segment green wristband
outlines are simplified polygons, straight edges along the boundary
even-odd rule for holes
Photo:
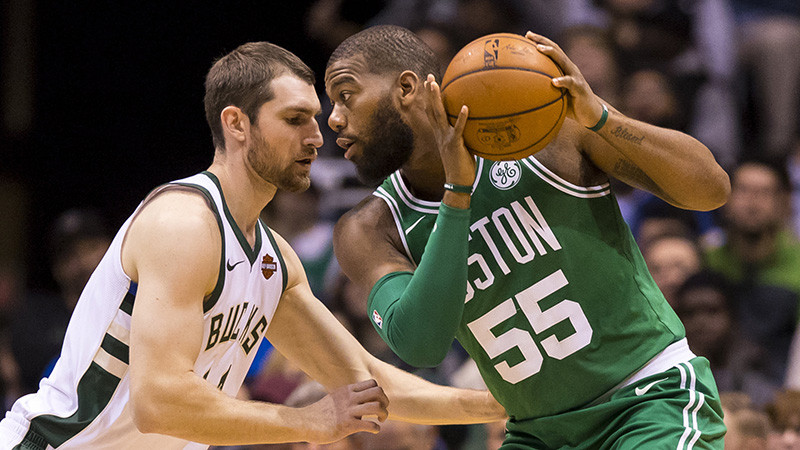
[[[604,104],[602,104],[603,111],[601,117],[597,123],[594,126],[590,127],[586,127],[590,130],[596,132],[600,130],[605,124],[608,118],[609,114],[608,107]]]
[[[450,183],[445,183],[444,186],[445,189],[455,192],[462,193],[472,194],[474,188],[470,185],[461,185]]]

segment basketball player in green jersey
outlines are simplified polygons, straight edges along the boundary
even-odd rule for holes
[[[342,268],[351,279],[370,290],[367,311],[377,331],[399,356],[414,366],[438,365],[456,337],[476,362],[486,384],[510,416],[504,448],[722,449],[724,432],[717,390],[707,360],[692,353],[685,340],[683,327],[652,280],[608,185],[609,175],[649,191],[679,208],[714,210],[725,202],[730,188],[727,176],[704,145],[684,133],[656,127],[626,117],[595,96],[575,65],[554,42],[530,32],[526,35],[565,72],[552,83],[567,92],[569,115],[555,140],[534,156],[518,161],[493,162],[470,156],[461,137],[469,111],[463,106],[453,128],[447,121],[436,80],[441,79],[433,53],[421,40],[404,28],[380,25],[351,36],[334,51],[326,69],[325,84],[334,107],[327,123],[338,133],[337,141],[365,181],[383,184],[337,223],[334,246]]]

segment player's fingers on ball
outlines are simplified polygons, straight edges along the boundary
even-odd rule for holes
[[[563,76],[561,77],[557,77],[552,79],[553,85],[560,88],[565,88],[571,91],[575,90],[579,86],[574,77],[568,76]]]
[[[556,43],[548,38],[544,36],[528,31],[525,37],[531,40],[540,45],[544,45],[545,46],[550,47],[558,51],[562,51],[561,50],[560,46]]]
[[[454,127],[455,132],[459,135],[463,133],[467,120],[469,113],[469,109],[466,104],[462,106],[455,124]]]

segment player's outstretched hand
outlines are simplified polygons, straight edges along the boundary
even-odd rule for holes
[[[564,75],[552,79],[553,86],[568,89],[569,107],[569,114],[575,120],[586,127],[592,127],[600,120],[603,110],[601,101],[593,92],[578,68],[567,56],[563,50],[554,42],[543,36],[527,31],[526,38],[537,44],[537,49],[555,61],[562,69]]]
[[[444,167],[447,182],[464,185],[472,185],[475,178],[475,159],[465,148],[463,140],[463,134],[468,115],[468,109],[466,105],[462,106],[454,126],[450,126],[442,98],[440,88],[433,75],[429,74],[424,84],[426,100],[426,110],[428,118],[432,126]]]
[[[368,419],[376,417],[381,423],[388,418],[388,399],[383,390],[375,380],[367,380],[338,388],[307,408],[313,409],[312,420],[318,421],[310,427],[318,431],[311,435],[309,441],[320,444],[324,444],[337,441],[351,434],[363,431],[374,433],[380,432],[380,425]]]

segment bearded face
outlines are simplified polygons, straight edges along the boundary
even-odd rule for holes
[[[310,171],[306,168],[298,165],[294,157],[312,157],[315,152],[311,150],[309,155],[293,155],[288,158],[281,158],[273,149],[269,142],[264,137],[257,127],[251,127],[251,146],[247,152],[247,161],[258,176],[264,180],[274,185],[279,189],[294,192],[305,191],[310,185]]]
[[[387,96],[379,102],[375,113],[371,118],[365,133],[362,137],[363,145],[363,152],[354,162],[356,166],[359,179],[368,186],[376,186],[392,173],[397,170],[410,158],[414,145],[413,131],[403,120],[400,114]]]

